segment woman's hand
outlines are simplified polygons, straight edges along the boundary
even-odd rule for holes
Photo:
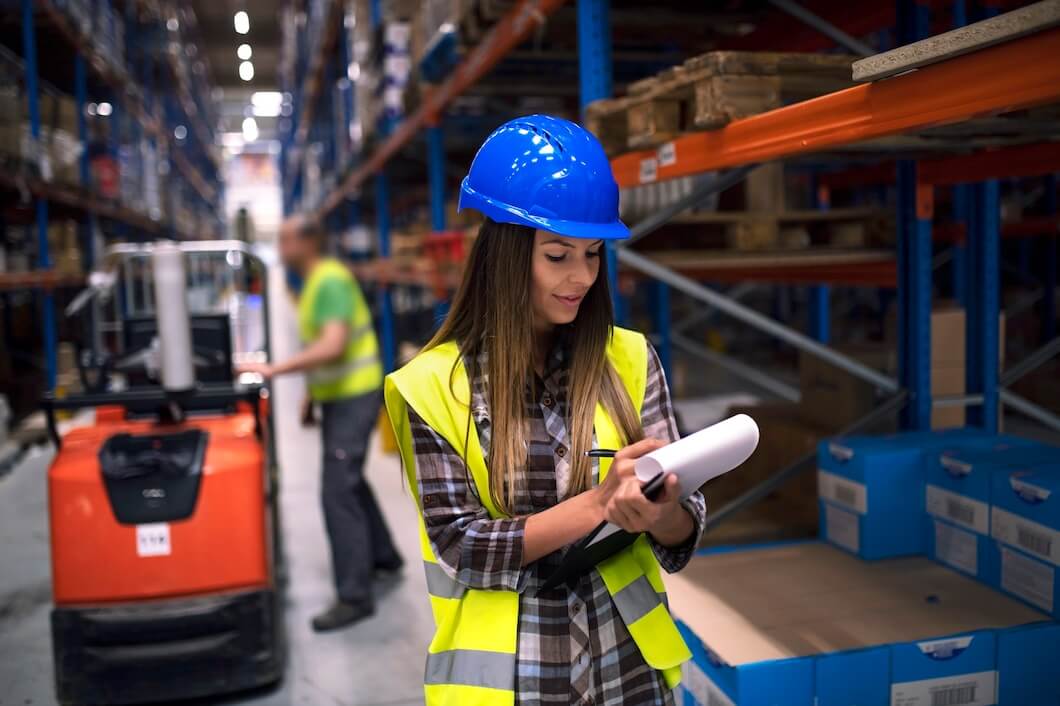
[[[631,533],[648,532],[663,545],[677,545],[686,539],[695,528],[690,516],[679,504],[679,485],[676,476],[668,474],[660,493],[654,501],[645,497],[641,489],[642,483],[633,470],[636,459],[667,444],[657,439],[644,439],[617,452],[604,482],[594,489],[604,519]]]

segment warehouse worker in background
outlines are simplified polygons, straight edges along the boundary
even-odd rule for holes
[[[682,502],[676,477],[667,477],[661,497],[646,499],[633,468],[636,458],[679,438],[660,359],[642,334],[614,326],[603,241],[630,237],[618,216],[618,190],[602,147],[588,131],[566,120],[539,115],[513,120],[494,131],[479,150],[462,185],[459,205],[485,214],[448,317],[426,349],[386,380],[386,404],[421,518],[421,548],[437,630],[427,656],[425,700],[428,705],[515,706],[549,704],[593,704],[597,706],[658,706],[673,703],[681,665],[691,655],[666,607],[661,572],[683,569],[695,550],[705,523],[705,502],[698,491]],[[547,580],[562,563],[566,550],[604,520],[644,537],[571,583],[549,589]],[[585,454],[592,445],[619,450],[613,459],[594,459]]]
[[[239,372],[256,372],[266,377],[305,371],[311,398],[322,407],[322,502],[338,599],[329,609],[313,618],[312,625],[316,631],[332,630],[362,620],[374,613],[372,581],[375,570],[397,571],[403,563],[363,472],[368,441],[380,410],[383,373],[378,344],[367,303],[351,272],[337,260],[323,255],[325,232],[316,222],[297,217],[285,221],[278,234],[281,260],[304,280],[298,307],[298,324],[304,350],[286,360],[274,363],[243,365]]]

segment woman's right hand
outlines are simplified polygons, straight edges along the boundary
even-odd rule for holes
[[[602,483],[592,489],[601,515],[601,519],[613,522],[625,530],[633,532],[645,531],[646,528],[636,527],[635,517],[627,519],[624,507],[630,498],[642,496],[642,482],[636,475],[634,469],[636,459],[668,444],[662,440],[647,438],[623,448],[616,453],[609,470]]]

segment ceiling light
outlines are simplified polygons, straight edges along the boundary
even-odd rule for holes
[[[174,32],[179,29],[179,23],[178,18],[172,17],[167,20],[166,26],[169,31]]]
[[[237,55],[240,60],[249,60],[252,55],[252,47],[248,44],[244,43],[239,45],[237,49]]]
[[[356,81],[359,79],[361,71],[359,63],[355,62],[351,62],[348,66],[347,71],[347,76],[350,81]]]
[[[110,103],[106,102],[100,102],[97,107],[97,111],[100,116],[106,117],[112,114],[113,109]]]
[[[234,29],[239,34],[248,34],[250,26],[248,13],[242,10],[235,13],[234,18]]]
[[[249,61],[242,61],[239,67],[239,76],[244,81],[251,81],[254,76],[254,69],[253,64]]]
[[[253,117],[246,117],[242,123],[242,135],[245,142],[253,142],[257,140],[259,135],[259,131],[256,121]]]
[[[222,132],[220,138],[222,146],[232,149],[241,149],[244,144],[244,139],[242,133],[238,132]]]
[[[283,93],[272,91],[260,91],[252,94],[251,99],[252,109],[253,115],[260,117],[275,117],[279,115],[282,109],[284,98]]]
[[[187,136],[187,128],[183,125],[177,125],[174,130],[174,137],[178,140],[184,140]]]

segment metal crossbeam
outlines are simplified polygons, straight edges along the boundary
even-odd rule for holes
[[[731,357],[710,349],[678,333],[672,333],[671,337],[674,345],[692,356],[723,369],[743,379],[776,396],[791,402],[799,402],[801,395],[799,389],[788,384],[751,366],[741,362]]]

